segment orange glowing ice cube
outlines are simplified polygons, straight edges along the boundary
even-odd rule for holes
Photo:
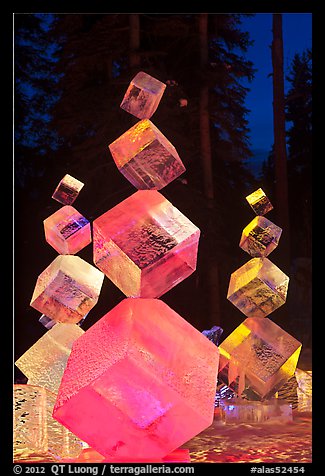
[[[75,201],[84,185],[85,184],[67,173],[61,180],[53,193],[52,198],[64,205],[71,205]]]
[[[295,371],[301,349],[301,343],[268,318],[246,318],[219,346],[220,355],[219,378],[222,382],[239,395],[247,388],[251,389],[258,396],[265,399],[273,395],[287,380],[293,376]]]
[[[265,317],[285,303],[286,299],[289,281],[289,277],[283,272],[267,258],[253,258],[231,274],[227,295],[227,299],[231,302],[243,313],[248,317]]]
[[[163,302],[156,299],[126,298],[91,327],[74,344],[62,380],[53,414],[55,418],[106,458],[128,461],[164,457],[212,424],[214,412],[214,403],[219,356],[218,348],[183,318]]]
[[[266,257],[277,247],[282,233],[282,229],[264,217],[260,216],[256,216],[244,229],[240,241],[239,246],[253,257]]]
[[[89,221],[70,205],[65,205],[43,221],[46,240],[59,254],[75,254],[86,246],[91,242],[91,230]]]
[[[127,297],[135,297],[158,298],[195,271],[200,230],[162,195],[156,191],[138,191],[93,221],[93,230],[94,262],[98,267]]]
[[[264,192],[260,187],[259,189],[247,196],[246,199],[253,210],[257,215],[265,215],[265,214],[273,209],[273,206],[268,198]]]
[[[137,123],[117,139],[109,145],[110,152],[120,172],[138,189],[161,189],[184,172],[185,168],[175,148],[170,142],[149,119],[145,119]]]
[[[120,107],[126,111],[140,119],[150,118],[156,110],[166,88],[166,84],[158,80],[145,72],[139,72],[131,81],[121,103]]]
[[[30,305],[43,314],[57,322],[72,323],[78,323],[97,303],[104,277],[104,274],[95,267],[91,265],[81,258],[73,255],[58,255],[52,262],[39,276],[36,283]]]

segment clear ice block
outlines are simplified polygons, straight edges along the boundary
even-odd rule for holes
[[[138,191],[98,218],[93,223],[94,264],[127,296],[133,297],[158,298],[195,271],[196,267],[198,246],[200,230],[192,223],[162,195],[156,191]]]
[[[56,398],[56,396],[44,388],[38,386],[26,384],[20,385],[14,384],[14,430],[13,439],[14,459],[22,459],[30,457],[39,457],[51,454],[55,459],[70,458],[75,458],[79,456],[83,448],[83,442],[52,417],[53,408]]]
[[[277,247],[282,233],[282,229],[264,217],[260,216],[256,216],[243,230],[239,245],[241,249],[245,251],[253,257],[266,257]]]
[[[259,188],[254,192],[247,196],[246,199],[253,210],[256,214],[261,216],[265,214],[273,209],[273,206],[270,201],[261,188]]]
[[[246,318],[219,346],[220,355],[219,380],[239,395],[247,388],[251,389],[258,397],[265,399],[274,395],[285,382],[294,375],[301,348],[301,343],[268,318]]]
[[[53,415],[56,419],[96,450],[107,458],[123,459],[129,461],[150,458],[161,458],[174,450],[212,424],[214,412],[214,401],[217,378],[219,352],[217,347],[184,319],[160,300],[126,298],[92,326],[74,343],[61,383]]]
[[[59,255],[53,261],[38,277],[31,301],[30,305],[39,311],[57,322],[72,323],[78,323],[97,303],[104,277],[104,274],[78,256],[70,255]]]
[[[56,323],[56,321],[50,318],[44,314],[42,314],[42,315],[39,319],[39,321],[42,325],[48,329],[51,329]]]
[[[92,241],[91,234],[90,222],[74,208],[69,205],[65,205],[43,221],[46,241],[60,254],[75,254],[86,246]]]
[[[74,341],[85,333],[78,325],[58,323],[48,331],[32,346],[15,362],[16,366],[21,370],[28,379],[28,383],[32,385],[37,385],[45,388],[53,393],[57,393],[66,364]]]
[[[227,295],[227,299],[231,302],[243,313],[248,317],[265,317],[285,303],[286,299],[289,281],[289,277],[283,272],[267,258],[253,258],[231,274]]]
[[[110,152],[120,172],[138,189],[157,189],[159,190],[178,177],[185,171],[185,167],[180,158],[175,148],[169,141],[150,120],[145,119],[137,123],[117,139],[109,145]]]
[[[46,389],[41,387],[28,385],[14,385],[14,390],[13,401],[14,405],[13,418],[13,448],[14,458],[25,458],[32,454],[46,454],[48,450],[48,444],[46,418],[47,418],[46,401]]]
[[[84,185],[85,184],[68,174],[66,174],[61,180],[53,193],[52,198],[64,205],[71,205],[75,201]]]
[[[166,84],[158,80],[145,72],[139,72],[131,81],[121,103],[120,107],[126,111],[140,119],[149,119],[157,109],[163,94],[166,88]]]
[[[296,379],[298,384],[297,392],[298,400],[298,405],[297,409],[301,412],[312,412],[312,371],[304,371],[297,368],[295,372]]]
[[[238,398],[227,400],[222,400],[220,403],[220,411],[221,419],[225,424],[233,423],[237,424],[244,423],[250,423],[248,424],[257,423],[272,422],[274,421],[278,423],[280,422],[285,423],[292,421],[292,406],[286,402],[282,402],[275,398],[267,401],[251,401]]]

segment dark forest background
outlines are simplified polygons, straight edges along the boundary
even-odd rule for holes
[[[241,14],[14,14],[14,122],[15,142],[14,165],[14,216],[15,360],[47,331],[38,321],[40,314],[29,305],[37,278],[56,256],[56,252],[44,239],[43,221],[61,206],[50,197],[61,178],[67,173],[86,183],[73,206],[89,220],[93,220],[133,193],[135,189],[118,171],[107,147],[138,120],[118,107],[130,81],[138,71],[145,71],[168,85],[152,121],[176,148],[188,170],[160,192],[201,229],[197,271],[161,298],[200,331],[219,324],[224,330],[223,339],[246,317],[226,299],[230,274],[251,258],[238,246],[242,230],[256,216],[244,198],[261,186],[275,207],[266,217],[284,229],[278,248],[269,256],[290,278],[287,302],[268,317],[301,341],[306,352],[311,348],[311,255],[312,225],[311,221],[312,105],[312,59],[310,50],[295,55],[289,72],[284,72],[291,86],[280,109],[273,108],[277,116],[284,114],[286,125],[284,158],[275,143],[260,177],[256,178],[247,164],[251,154],[245,97],[248,91],[247,84],[254,78],[255,66],[247,56],[250,39],[248,32],[241,30]],[[86,330],[125,297],[106,277],[99,300],[82,326]],[[92,244],[77,254],[92,264]],[[281,45],[275,37],[272,53]],[[270,72],[276,78],[275,70]]]

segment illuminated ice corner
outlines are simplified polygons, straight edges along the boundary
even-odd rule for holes
[[[264,217],[260,216],[256,216],[243,230],[239,245],[241,248],[253,257],[266,257],[277,247],[282,233],[282,229]]]
[[[284,304],[286,299],[289,281],[289,277],[283,272],[267,258],[253,258],[231,274],[227,295],[227,299],[231,302],[244,314],[248,317],[265,317]]]
[[[13,442],[14,458],[21,458],[36,457],[40,460],[48,455],[52,456],[58,460],[64,458],[75,458],[79,456],[85,444],[76,436],[52,417],[53,407],[56,399],[56,395],[39,386],[27,384],[14,384],[14,411],[13,434]]]
[[[200,230],[162,195],[156,191],[138,191],[93,221],[93,258],[96,265],[127,297],[157,298],[168,291],[195,271],[197,262],[197,255]]]
[[[57,393],[66,364],[71,351],[72,345],[77,338],[85,333],[77,324],[68,324],[58,323],[50,329],[17,360],[15,364],[28,379],[28,384],[37,385],[43,387],[54,393]]]
[[[290,378],[294,375],[301,348],[301,343],[268,318],[248,318],[235,329],[219,346],[220,358],[218,379],[239,395],[247,388],[251,389],[258,397],[265,399],[271,396]]]
[[[145,72],[139,72],[131,81],[124,96],[120,106],[121,108],[140,119],[150,118],[156,110],[166,88],[166,84],[158,80]]]
[[[77,323],[94,307],[98,300],[104,278],[104,274],[95,267],[91,265],[78,256],[70,255],[58,255],[52,262],[38,277],[30,304],[34,308],[43,314],[57,322],[68,323]]]
[[[75,201],[84,185],[85,184],[67,173],[61,180],[53,193],[52,198],[64,205],[71,205]]]
[[[175,148],[170,142],[149,119],[144,119],[136,124],[109,145],[110,152],[120,172],[138,189],[155,189],[159,190],[179,176],[185,171],[185,167],[180,158]]]
[[[75,254],[86,246],[91,242],[91,233],[90,222],[74,208],[69,205],[65,205],[43,221],[46,241],[60,254]]]
[[[249,204],[255,213],[260,216],[265,215],[265,214],[273,209],[273,206],[268,198],[264,192],[260,187],[259,189],[247,196],[246,199]]]
[[[74,343],[62,380],[53,414],[56,419],[105,457],[128,461],[162,457],[168,454],[212,424],[214,411],[214,402],[218,368],[219,352],[217,347],[189,323],[166,304],[158,299],[126,298],[93,325]]]

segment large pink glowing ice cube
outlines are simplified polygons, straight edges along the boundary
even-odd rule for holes
[[[185,168],[175,148],[170,142],[151,121],[145,119],[137,123],[112,143],[108,146],[115,162],[120,172],[138,189],[161,189],[184,172]]]
[[[190,324],[163,302],[156,299],[129,298],[124,300],[87,330],[74,344],[62,380],[53,414],[56,419],[105,457],[128,461],[151,458],[160,458],[171,452],[212,424],[219,357],[218,348]]]
[[[200,234],[200,230],[162,195],[156,191],[138,191],[93,221],[94,262],[117,287],[128,297],[136,297],[155,298],[159,297],[190,275],[196,268],[198,244]]]
[[[65,205],[43,221],[46,240],[59,254],[75,254],[86,246],[91,242],[91,230],[89,221],[70,205]]]
[[[70,255],[59,255],[53,261],[39,276],[36,283],[30,305],[39,311],[57,322],[70,323],[77,323],[82,320],[85,316],[97,303],[104,277],[104,274],[78,256]]]
[[[166,88],[166,84],[158,80],[145,72],[139,72],[132,80],[124,96],[120,106],[121,108],[140,119],[150,118],[156,110]]]

